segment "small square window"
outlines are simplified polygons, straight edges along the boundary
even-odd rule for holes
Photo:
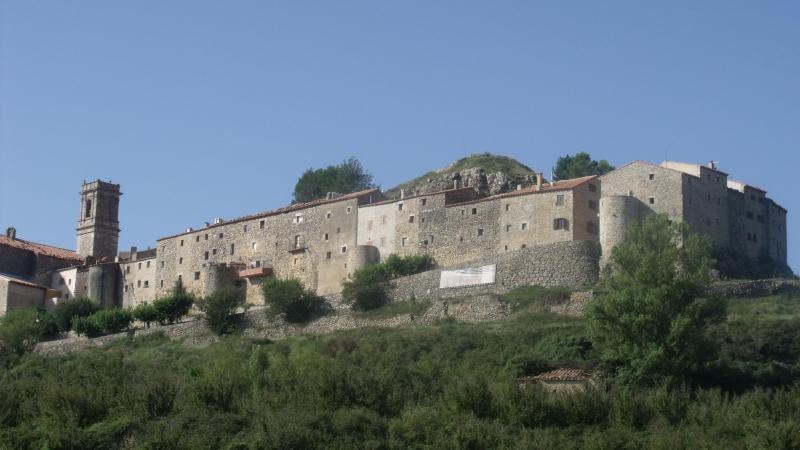
[[[323,237],[324,241],[328,241],[329,239],[329,235],[328,233],[324,233]]]
[[[216,255],[217,253],[217,249],[215,248],[213,249],[212,250],[212,255]]]
[[[329,211],[327,212],[326,213],[326,219],[330,219],[332,215],[333,214]]]
[[[331,259],[332,255],[332,252],[328,251],[327,253],[326,251],[326,259]]]
[[[403,210],[403,203],[399,203],[398,206],[398,210]]]
[[[180,241],[180,245],[181,247],[184,246],[184,241],[182,238]]]
[[[521,230],[523,230],[523,231],[527,230],[528,226],[528,224],[526,223],[522,223],[521,226]]]
[[[140,261],[138,264],[138,269],[141,269],[142,268],[142,264]]]
[[[248,227],[245,223],[245,225],[243,225],[243,232],[247,232],[248,231]]]
[[[146,267],[150,268],[148,267],[150,267],[150,262],[149,259],[146,263]]]
[[[196,240],[195,238],[196,242],[199,242],[200,238],[200,236],[199,235],[195,236]]]
[[[478,214],[477,213],[477,208],[472,208],[471,210],[471,214],[474,215]]]
[[[149,288],[149,280],[145,280],[144,283],[144,288]]]
[[[421,205],[424,206],[427,204],[427,200],[428,199],[424,198],[422,199],[421,200]]]
[[[405,246],[407,241],[407,237],[402,237],[401,240],[401,246]]]
[[[481,228],[478,228],[477,231],[477,236],[483,236],[484,232],[485,231]]]
[[[653,197],[649,197],[648,202],[649,200],[649,204],[654,204],[655,202],[655,198]]]
[[[414,223],[414,217],[415,217],[414,215],[410,215],[409,218],[408,222],[410,223]]]
[[[520,247],[521,249],[525,249],[526,248],[526,244],[522,244]]]
[[[200,273],[201,272],[197,271],[195,272],[194,273],[194,280],[199,280],[200,278]]]
[[[345,245],[343,246],[341,246],[340,250],[342,254],[345,254],[347,251],[347,246]]]
[[[564,204],[564,195],[557,195],[556,198],[556,206],[563,206]]]
[[[223,233],[219,233],[218,236],[219,239],[223,239],[224,235]]]
[[[510,224],[508,224],[505,226],[505,230],[506,232],[510,232],[512,227]]]
[[[509,211],[510,209],[510,204],[505,204],[505,211]]]
[[[182,264],[183,262],[183,257],[180,257],[179,260],[179,264]]]
[[[141,287],[141,280],[137,280],[137,287]]]
[[[654,180],[655,176],[652,172],[650,175],[649,173],[649,180],[652,180],[650,181]]]
[[[596,192],[597,190],[597,188],[595,184],[590,183],[588,186],[588,190],[591,192]]]
[[[208,240],[208,236],[210,236],[206,233],[204,236],[204,240]]]
[[[263,230],[265,227],[265,220],[261,220],[259,223],[259,228]]]
[[[257,248],[257,244],[254,240],[251,244],[251,248],[252,250],[256,250]]]
[[[346,209],[346,213],[349,214],[352,212],[352,209],[349,205]]]

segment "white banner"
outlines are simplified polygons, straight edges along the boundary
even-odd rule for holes
[[[477,267],[455,270],[442,270],[440,280],[440,288],[449,288],[495,283],[496,264]]]

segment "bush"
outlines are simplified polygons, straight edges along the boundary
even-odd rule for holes
[[[6,316],[0,317],[0,363],[7,365],[13,364],[19,357],[28,352],[40,341],[47,331],[47,322],[43,320],[43,316],[41,312],[34,308],[23,308],[21,309],[12,309],[6,312]]]
[[[162,324],[171,324],[179,321],[181,317],[185,316],[190,310],[194,302],[194,296],[186,291],[180,278],[179,278],[168,296],[163,298],[156,299],[153,303],[158,315],[158,321]]]
[[[262,287],[262,293],[265,303],[268,307],[267,314],[273,316],[281,316],[287,321],[293,323],[307,322],[312,317],[315,311],[321,304],[322,300],[312,292],[305,290],[300,282],[294,279],[282,280],[275,278],[268,278]]]
[[[76,317],[86,317],[100,310],[100,306],[88,298],[84,297],[76,297],[70,300],[58,303],[53,313],[58,328],[63,332],[67,332],[71,330],[73,325],[73,319]]]
[[[73,324],[74,328],[77,333],[92,337],[102,334],[109,334],[119,332],[129,327],[133,319],[132,313],[128,309],[115,308],[101,310],[90,316],[77,318]]]
[[[153,322],[158,321],[159,317],[159,312],[153,304],[142,304],[133,309],[133,318],[145,324],[146,328],[150,328],[150,324]]]
[[[230,333],[235,330],[235,326],[232,315],[235,313],[237,308],[245,304],[245,299],[243,293],[240,289],[230,286],[228,286],[214,292],[207,297],[199,300],[197,304],[198,308],[204,313],[204,320],[210,329],[215,333],[220,335]]]
[[[430,269],[433,265],[433,259],[428,255],[417,255],[402,257],[392,254],[384,262],[366,267],[356,272],[351,280],[343,283],[342,297],[345,303],[349,303],[354,310],[363,311],[371,310],[384,305],[388,300],[385,291],[385,283],[390,279],[422,272]]]

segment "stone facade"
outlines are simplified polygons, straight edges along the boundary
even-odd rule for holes
[[[144,303],[152,303],[155,299],[157,290],[155,285],[156,275],[156,268],[157,262],[155,249],[149,249],[139,253],[135,247],[131,249],[128,259],[119,263],[122,276],[122,307],[134,307]]]
[[[97,180],[89,183],[84,182],[81,192],[81,202],[80,217],[77,228],[77,253],[82,257],[90,256],[98,260],[113,261],[117,255],[119,231],[119,199],[122,194],[118,185]]]

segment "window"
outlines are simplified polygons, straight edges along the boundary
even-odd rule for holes
[[[257,248],[257,244],[254,240],[251,244],[251,248],[252,250],[256,250]]]
[[[506,244],[504,247],[505,252],[506,251],[508,251],[508,247]]]
[[[206,251],[204,253],[204,259],[207,260],[209,259],[209,253],[210,252]]]
[[[199,280],[200,278],[200,273],[201,272],[197,271],[195,272],[194,273],[194,280]]]
[[[218,235],[218,239],[223,239],[224,235],[223,233],[219,233]]]
[[[183,261],[183,257],[180,257],[179,260],[179,264],[182,264]]]
[[[564,195],[557,195],[556,198],[556,206],[563,206],[564,204]]]
[[[399,211],[403,210],[403,203],[399,203],[398,205],[398,209]]]
[[[591,192],[596,192],[597,190],[597,188],[595,184],[590,183],[589,185],[588,183],[588,190]]]
[[[178,274],[178,280],[182,280],[182,274]]]
[[[163,289],[164,284],[164,280],[162,280],[164,279],[160,280],[160,287],[162,287]]]
[[[553,224],[553,229],[556,230],[568,230],[569,228],[569,223],[567,219],[565,218],[555,218]]]
[[[649,204],[654,204],[655,202],[655,198],[653,197],[649,197],[648,202],[649,200]]]
[[[329,239],[329,235],[328,233],[324,233],[323,237],[324,241],[328,241]]]
[[[405,246],[407,241],[407,237],[402,237],[401,240],[401,246]]]
[[[347,251],[347,247],[348,246],[345,245],[341,246],[340,250],[342,254],[345,254]]]
[[[293,223],[298,224],[303,223],[303,216],[301,213],[297,213],[299,214],[296,214],[293,220]]]
[[[144,288],[149,288],[149,280],[145,280],[144,283]]]
[[[86,218],[90,218],[92,213],[91,211],[92,207],[92,202],[89,198],[89,200],[86,200],[85,212],[85,216]]]
[[[649,179],[650,181],[654,180],[655,176],[653,173],[650,173],[649,175]]]
[[[128,292],[128,286],[126,283],[124,286],[124,292]]]
[[[459,242],[463,242],[464,240],[463,236],[459,236]]]
[[[349,205],[346,209],[346,213],[349,214],[352,212],[352,209]]]
[[[71,285],[71,281],[73,280],[69,279],[68,280],[68,285]]]
[[[160,264],[161,268],[164,268],[164,261],[161,261]]]
[[[594,210],[596,210],[597,209],[597,205],[595,201],[590,200],[588,203],[588,208]]]
[[[326,251],[326,259],[331,259],[332,255],[332,252],[328,251],[327,253]]]
[[[181,247],[184,246],[184,241],[182,238],[180,241],[180,245]]]
[[[232,255],[235,253],[235,245],[236,244],[232,243],[230,245],[230,250],[229,254]]]
[[[587,222],[587,232],[590,234],[597,234],[597,225],[593,222]]]
[[[298,258],[294,258],[293,261],[293,265],[296,266],[298,262]]]
[[[520,247],[521,249],[525,249],[526,248],[526,244],[522,244]]]
[[[461,211],[461,215],[464,216],[465,214],[465,209],[462,209]]]
[[[420,201],[422,206],[425,206],[427,204],[427,200],[426,198],[422,198]]]
[[[505,204],[505,211],[509,211],[510,209],[510,204]]]
[[[213,249],[212,250],[212,255],[216,255],[217,253],[217,249],[215,248]]]
[[[481,228],[478,228],[477,231],[477,236],[483,236],[484,232],[485,231]]]
[[[208,236],[210,236],[206,233],[204,236],[204,240],[208,240]]]
[[[506,232],[510,232],[512,227],[510,224],[508,224],[505,226],[505,230]]]
[[[432,244],[434,243],[434,235],[430,235],[429,238],[429,243]]]
[[[141,280],[137,280],[137,287],[141,287]]]
[[[327,211],[326,214],[326,219],[330,219],[332,215],[331,211]]]
[[[420,219],[420,223],[424,223],[425,221],[425,217],[421,217]]]
[[[149,268],[150,266],[150,262],[152,262],[148,260],[146,263],[146,267]]]
[[[138,269],[141,269],[142,268],[142,264],[140,261],[138,264]]]
[[[341,231],[341,228],[339,227],[337,227],[336,232],[338,235]]]
[[[126,274],[129,274],[130,272],[130,266],[126,266]]]
[[[197,242],[199,242],[200,238],[200,236],[199,235],[195,236],[196,243]]]
[[[414,215],[410,215],[409,218],[408,222],[410,223],[414,223],[414,217],[415,217]]]
[[[294,238],[293,248],[297,249],[298,248],[300,247],[300,242],[301,236],[299,235],[295,235]]]
[[[244,226],[243,224],[243,232],[247,232],[248,228],[249,227],[245,224]]]
[[[528,229],[528,224],[523,222],[521,225],[521,230],[524,231]]]
[[[478,214],[477,213],[477,208],[472,208],[471,210],[471,214],[474,215]]]
[[[261,220],[259,223],[259,229],[262,229],[262,231],[265,227],[265,220]]]

